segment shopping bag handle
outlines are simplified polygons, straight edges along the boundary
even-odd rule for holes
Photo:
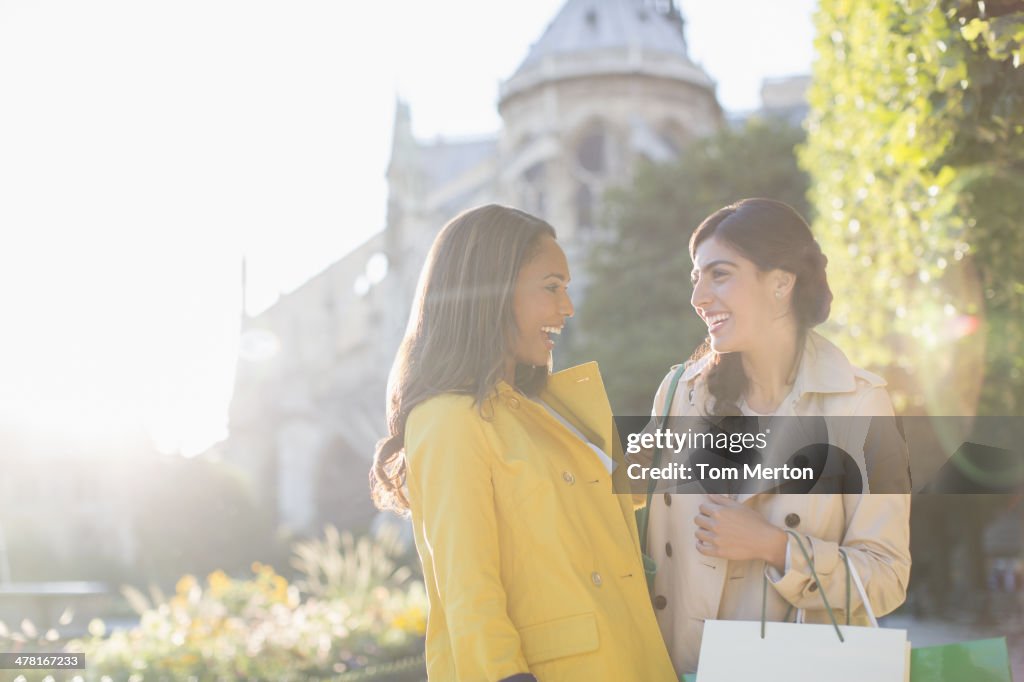
[[[880,627],[876,618],[859,574],[853,563],[850,559],[846,550],[839,548],[839,553],[842,557],[846,566],[847,572],[846,601],[846,615],[847,625],[850,625],[851,603],[851,578],[860,596],[870,623],[875,629]]]
[[[813,578],[824,603],[827,613],[840,641],[840,642],[846,642],[835,618],[834,613],[830,605],[824,588],[816,572],[811,558],[799,535],[795,531],[789,530],[784,531],[794,538],[810,569]],[[768,579],[766,571],[763,575],[762,601],[761,618],[761,638],[764,639],[766,635],[766,619]]]
[[[846,579],[845,602],[846,626],[851,625],[851,616],[852,612],[851,603],[852,586],[851,581],[856,583],[856,587],[864,605],[870,624],[876,628],[880,627],[874,613],[860,577],[855,565],[849,558],[847,551],[839,547],[838,552],[843,558],[847,570]],[[796,623],[803,623],[804,609],[797,609]],[[787,622],[794,607],[791,603],[783,620]]]

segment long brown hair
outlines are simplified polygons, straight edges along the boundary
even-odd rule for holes
[[[826,276],[827,257],[823,254],[807,223],[794,208],[782,202],[760,197],[742,200],[718,210],[703,221],[690,237],[689,252],[692,260],[700,243],[713,236],[726,243],[755,264],[763,272],[779,268],[796,276],[792,297],[792,305],[798,328],[798,349],[802,349],[808,331],[828,318],[833,297]],[[739,353],[720,354],[713,350],[708,337],[693,355],[694,361],[711,354],[711,361],[706,374],[707,388],[715,402],[707,413],[718,415],[738,415],[740,411],[737,404],[748,384]]]
[[[513,297],[516,280],[521,268],[534,254],[543,236],[556,237],[550,224],[517,209],[491,204],[468,210],[451,220],[437,235],[423,267],[405,335],[395,359],[388,382],[387,409],[388,435],[378,442],[370,475],[371,495],[378,508],[404,512],[410,507],[403,492],[406,470],[404,446],[406,420],[414,407],[435,395],[451,392],[472,395],[479,410],[494,390],[503,373],[515,332]],[[546,380],[549,368],[518,365],[516,369],[516,387],[529,394],[538,391]]]

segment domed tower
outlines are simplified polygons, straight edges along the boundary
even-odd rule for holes
[[[688,140],[714,132],[724,122],[714,85],[707,73],[690,59],[683,30],[683,20],[674,1],[662,0],[568,0],[515,72],[500,88],[498,108],[504,122],[499,150],[501,158],[498,183],[501,200],[543,216],[558,229],[560,238],[576,250],[597,234],[601,197],[607,188],[627,181],[637,158],[644,157],[661,163],[679,157]]]

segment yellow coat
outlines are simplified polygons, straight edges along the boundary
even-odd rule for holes
[[[422,561],[429,602],[426,642],[427,665],[430,682],[494,682],[529,672],[542,682],[658,682],[676,679],[651,606],[643,571],[631,497],[612,493],[612,479],[596,453],[539,404],[501,382],[496,396],[485,403],[485,420],[467,395],[445,394],[418,405],[408,417],[405,439],[408,491],[417,548]],[[595,443],[622,458],[613,439],[612,413],[595,362],[553,374],[541,398]]]

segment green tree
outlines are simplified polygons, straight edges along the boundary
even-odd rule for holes
[[[1017,1],[967,2],[963,0],[823,0],[816,17],[818,58],[809,95],[808,139],[800,158],[812,179],[811,200],[818,218],[813,227],[830,259],[829,276],[835,295],[832,330],[855,362],[879,369],[890,379],[897,408],[907,412],[1017,414],[1024,405],[1024,301],[1024,243],[1018,236],[1024,211],[1024,70],[1021,66],[1024,14]]]
[[[752,120],[740,129],[727,129],[689,145],[680,161],[669,165],[641,164],[630,186],[611,191],[606,198],[606,222],[614,238],[594,247],[589,262],[590,283],[576,317],[583,337],[569,349],[572,361],[597,360],[600,364],[616,414],[648,414],[654,392],[669,367],[687,359],[706,336],[705,327],[690,309],[690,262],[687,247],[690,234],[705,217],[722,206],[746,197],[763,196],[787,202],[806,215],[807,177],[797,166],[794,148],[803,138],[802,131],[782,120]]]
[[[800,160],[812,177],[811,201],[817,210],[815,230],[830,258],[830,279],[834,292],[833,331],[855,362],[872,366],[887,376],[897,409],[907,413],[1017,415],[1024,406],[1024,305],[1024,243],[1018,238],[1024,209],[1024,70],[1021,66],[1024,16],[1019,0],[822,0],[817,17],[817,57],[809,96],[808,139]],[[916,568],[911,588],[915,609],[967,608],[982,616],[991,602],[985,587],[985,554],[981,540],[986,522],[1009,505],[1004,496],[958,496],[952,517],[948,500],[924,496],[915,502],[911,523]],[[952,571],[958,543],[964,546],[962,565]],[[946,604],[950,595],[965,595],[963,604]],[[956,576],[968,576],[967,584],[954,589]]]

